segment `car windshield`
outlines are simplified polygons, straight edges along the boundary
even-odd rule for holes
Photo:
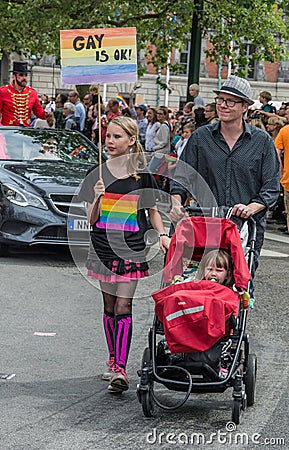
[[[8,128],[0,127],[0,160],[13,160],[17,161],[28,160],[46,160],[76,161],[80,159],[89,162],[94,163],[98,162],[98,149],[91,142],[78,133],[55,130],[21,128],[21,129]]]

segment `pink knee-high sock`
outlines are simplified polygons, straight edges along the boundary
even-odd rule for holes
[[[104,330],[108,348],[110,358],[115,356],[114,346],[114,342],[115,322],[115,317],[114,313],[111,313],[104,310],[103,317],[103,322]]]
[[[121,314],[119,315],[115,315],[115,364],[124,368],[126,367],[126,365],[130,348],[132,333],[132,314]]]

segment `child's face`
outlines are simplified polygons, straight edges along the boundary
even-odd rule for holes
[[[134,144],[136,140],[136,136],[129,136],[121,127],[114,123],[110,122],[107,129],[106,138],[106,146],[111,158],[113,158],[127,154],[129,154],[130,147]]]
[[[212,263],[205,266],[205,279],[207,280],[214,279],[211,281],[215,281],[214,280],[221,284],[224,284],[224,282],[227,277],[228,272],[227,269],[223,268],[217,267],[215,263]]]
[[[184,129],[183,131],[182,138],[185,139],[190,137],[191,133],[191,131],[189,130]]]

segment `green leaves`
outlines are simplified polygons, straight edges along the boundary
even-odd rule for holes
[[[136,26],[137,33],[138,50],[145,49],[152,65],[157,69],[166,67],[169,53],[175,48],[179,49],[190,36],[192,24],[192,17],[198,1],[186,0],[179,2],[172,0],[149,0],[145,2],[141,0],[125,1],[117,0],[104,2],[99,0],[82,0],[81,5],[70,0],[9,0],[1,0],[0,5],[0,52],[34,54],[54,54],[59,57],[59,33],[60,29],[86,28],[127,27]],[[205,0],[203,10],[200,14],[200,25],[203,35],[213,44],[206,54],[217,63],[221,55],[224,61],[230,58],[234,66],[243,67],[254,60],[278,61],[287,57],[284,43],[288,38],[289,26],[285,21],[283,8],[289,8],[286,0],[269,0]],[[251,42],[256,50],[249,55],[243,53],[244,42]]]

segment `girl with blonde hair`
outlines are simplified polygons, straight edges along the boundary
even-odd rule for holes
[[[108,125],[105,142],[109,158],[102,167],[102,178],[99,177],[99,167],[91,172],[85,179],[80,192],[80,199],[87,201],[87,212],[89,221],[92,227],[91,240],[95,255],[89,257],[87,264],[89,275],[100,282],[104,307],[103,318],[104,330],[109,353],[108,372],[103,375],[103,379],[110,381],[108,388],[109,392],[121,392],[128,389],[129,382],[126,372],[126,366],[130,347],[132,332],[132,303],[138,279],[148,276],[148,264],[146,258],[146,233],[149,229],[145,211],[148,211],[150,222],[159,235],[160,248],[164,253],[171,241],[165,232],[161,217],[156,206],[156,199],[157,187],[153,176],[145,169],[146,161],[142,146],[139,142],[138,128],[136,120],[128,117],[120,116],[111,120]]]

